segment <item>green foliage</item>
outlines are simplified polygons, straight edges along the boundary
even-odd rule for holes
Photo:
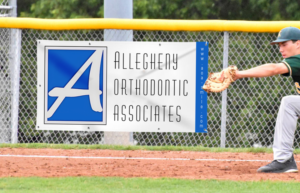
[[[300,2],[296,0],[289,0],[285,1],[275,0],[271,1],[267,0],[205,0],[198,1],[194,0],[177,0],[169,1],[147,0],[133,0],[134,4],[134,18],[170,19],[215,19],[238,20],[299,20],[300,16],[299,10]]]
[[[174,0],[170,1],[148,0],[133,0],[133,18],[170,19],[215,19],[238,20],[299,20],[300,16],[299,7],[300,9],[300,2],[296,0],[288,0],[284,1],[276,0],[271,1],[267,0],[200,0]],[[51,0],[18,0],[18,12],[20,17],[48,18],[104,18],[104,0]]]
[[[89,18],[102,17],[104,16],[103,9],[103,0],[67,0],[69,1],[63,0],[38,0],[40,1],[36,1],[30,6],[30,10],[25,10],[20,12],[20,16],[23,17],[46,18],[58,18],[56,19],[65,18]]]

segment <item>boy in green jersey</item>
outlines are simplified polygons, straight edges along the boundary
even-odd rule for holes
[[[273,144],[274,160],[270,163],[258,169],[257,172],[274,173],[299,172],[293,155],[293,147],[294,135],[297,124],[297,120],[300,115],[300,95],[294,95],[283,97],[281,103],[277,117]],[[277,44],[284,60],[279,63],[269,63],[247,70],[241,71],[237,71],[235,80],[248,77],[265,77],[277,75],[290,76],[293,78],[297,92],[300,94],[300,29],[293,27],[287,27],[280,31],[276,40],[271,43],[272,45]]]

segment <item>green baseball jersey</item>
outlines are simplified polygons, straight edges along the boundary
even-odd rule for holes
[[[289,72],[281,75],[285,76],[290,76],[292,77],[294,82],[295,82],[296,89],[299,95],[300,93],[300,55],[296,55],[291,57],[290,57],[283,60],[282,63],[284,63],[288,68]]]

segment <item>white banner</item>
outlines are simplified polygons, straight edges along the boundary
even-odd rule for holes
[[[201,88],[207,76],[208,46],[206,42],[180,43],[148,42],[86,42],[52,41],[38,40],[38,101],[37,130],[69,130],[92,131],[127,131],[150,132],[206,132],[207,126],[206,119],[207,97],[205,92]]]

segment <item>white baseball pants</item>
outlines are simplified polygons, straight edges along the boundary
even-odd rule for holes
[[[273,148],[274,156],[274,160],[276,160],[280,162],[284,162],[290,158],[293,154],[293,147],[294,137],[295,131],[297,127],[297,121],[300,116],[300,96],[294,95],[292,96],[286,96],[282,98],[281,103],[277,117],[277,119],[275,129]]]

